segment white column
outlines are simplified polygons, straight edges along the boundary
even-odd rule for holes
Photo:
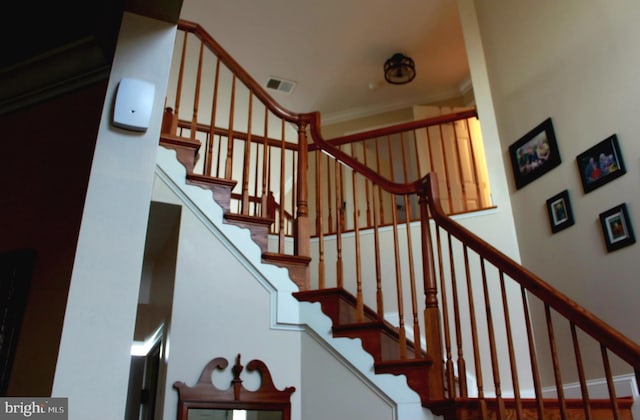
[[[130,351],[133,335],[147,224],[164,100],[176,30],[175,25],[125,12],[122,22],[94,154],[70,287],[53,387],[52,396],[69,398],[69,419],[124,419],[130,360]],[[113,105],[118,84],[122,78],[142,79],[155,85],[155,96],[150,126],[146,132],[136,132],[115,128],[111,123]]]

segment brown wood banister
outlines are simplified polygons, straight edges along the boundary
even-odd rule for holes
[[[476,108],[471,110],[456,112],[420,120],[413,121],[380,128],[335,138],[325,141],[334,146],[356,142],[372,138],[385,136],[405,131],[409,131],[449,123],[468,118],[478,117]],[[319,147],[312,144],[309,148],[311,152]]]
[[[502,253],[488,243],[469,231],[447,216],[439,205],[439,194],[436,179],[436,175],[432,173],[423,178],[424,187],[427,191],[432,218],[450,233],[506,274],[563,316],[589,334],[598,341],[605,344],[612,351],[636,369],[640,369],[640,346],[629,339],[625,336],[538,277],[507,256]]]
[[[320,130],[320,113],[307,114],[311,119],[310,130],[312,138],[317,147],[337,160],[357,171],[387,191],[394,194],[417,194],[421,189],[425,182],[426,177],[410,183],[396,183],[388,180],[382,177],[376,172],[336,147],[322,137]]]
[[[223,48],[198,24],[190,21],[180,20],[178,23],[178,29],[193,33],[206,44],[207,48],[213,51],[216,56],[230,69],[232,73],[254,92],[257,97],[268,106],[271,111],[278,116],[290,122],[299,122],[302,114],[294,113],[282,107],[267,93],[265,89],[250,76],[231,56],[227,51]]]

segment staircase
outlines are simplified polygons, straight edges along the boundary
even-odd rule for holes
[[[504,399],[501,417],[497,399],[458,398],[454,400],[433,401],[429,399],[427,378],[432,361],[428,354],[415,355],[414,359],[401,359],[399,355],[400,342],[397,329],[376,315],[371,309],[365,308],[366,319],[357,321],[356,298],[344,289],[330,289],[298,292],[293,294],[298,300],[308,302],[319,302],[324,313],[331,318],[333,325],[332,331],[335,337],[361,338],[363,348],[373,356],[375,372],[406,375],[409,386],[419,394],[424,407],[431,409],[436,414],[441,415],[446,419],[471,420],[506,419],[518,419],[527,420],[539,419],[536,399],[522,400],[519,409],[514,399]],[[569,419],[579,419],[590,418],[594,420],[612,419],[612,404],[608,399],[590,400],[590,417],[585,417],[585,410],[583,400],[577,399],[565,400],[565,417],[561,415],[560,405],[558,399],[548,399],[543,402],[544,408],[542,418],[551,420],[564,418]],[[628,420],[632,419],[631,408],[633,400],[630,396],[617,399],[618,416],[614,418]],[[410,352],[413,351],[412,343],[407,340],[406,345]]]
[[[445,183],[433,174],[422,176],[423,170],[405,170],[404,180],[388,177],[376,162],[368,161],[367,149],[379,152],[379,138],[414,137],[418,152],[419,130],[443,130],[476,119],[473,110],[330,141],[322,138],[318,114],[294,114],[282,109],[197,23],[181,22],[179,28],[184,31],[183,51],[187,50],[188,34],[200,42],[200,63],[205,45],[216,57],[214,90],[217,96],[221,63],[232,73],[229,101],[212,98],[209,124],[200,123],[196,99],[191,120],[180,119],[185,57],[183,53],[174,107],[166,110],[160,144],[176,152],[187,173],[186,182],[208,190],[223,210],[224,222],[247,228],[261,252],[263,262],[286,268],[300,291],[293,295],[301,302],[318,302],[332,322],[333,337],[360,338],[363,348],[373,357],[375,374],[405,375],[408,385],[418,394],[423,406],[447,419],[632,419],[632,396],[617,394],[616,382],[620,374],[632,374],[637,384],[640,374],[640,347],[454,221],[448,214],[455,213],[455,177],[445,174]],[[239,123],[234,107],[237,79],[243,83],[248,99],[248,119]],[[479,187],[468,187],[459,175],[465,210],[473,195],[483,195]],[[593,376],[605,380],[607,395],[590,395]],[[557,344],[568,337],[575,366],[567,366],[565,350]],[[193,77],[197,94],[205,70],[200,64]],[[264,118],[252,116],[254,100],[264,105]],[[578,388],[581,398],[565,397],[568,382]],[[398,325],[393,325],[385,319],[388,309],[398,314]],[[600,356],[602,373],[594,374],[593,355]],[[343,256],[347,244],[355,250],[352,261]],[[231,111],[221,112],[217,102],[230,103]],[[542,327],[531,322],[534,315],[547,322]],[[294,141],[286,134],[289,127],[295,127]],[[438,189],[445,184],[448,196],[441,197]],[[418,172],[418,179],[408,179],[405,173]],[[327,274],[329,265],[336,267],[335,277]],[[260,131],[255,131],[256,119],[263,122]],[[467,376],[474,377],[475,385],[468,384]],[[224,114],[225,126],[217,123]],[[449,202],[447,213],[440,205]],[[324,261],[330,253],[333,264]]]

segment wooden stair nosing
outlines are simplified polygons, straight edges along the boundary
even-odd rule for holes
[[[379,317],[377,313],[367,306],[364,306],[364,312],[365,320],[360,322],[356,320],[355,311],[357,300],[353,295],[341,287],[326,289],[298,292],[293,296],[302,301],[321,302],[323,312],[332,319],[334,332],[343,336],[350,336],[348,331],[353,331],[353,337],[357,337],[359,325],[363,328],[368,328],[379,327],[381,332],[391,338],[400,341],[400,335],[398,327]],[[350,316],[345,316],[339,302],[345,302],[350,305],[354,313]],[[415,343],[411,340],[405,338],[408,353],[415,353]],[[421,354],[425,354],[425,350],[420,350]],[[350,322],[343,322],[348,318]],[[375,358],[376,354],[372,354]]]
[[[301,290],[309,290],[308,270],[308,266],[311,260],[310,257],[291,255],[268,252],[262,252],[262,262],[269,263],[287,269],[290,277]]]
[[[230,199],[231,191],[238,182],[232,180],[191,173],[187,173],[186,181],[190,184],[199,186],[200,187],[212,191],[214,201],[221,206],[224,214],[229,213],[230,207]]]
[[[357,299],[343,288],[339,287],[333,288],[328,288],[298,292],[294,295],[298,300],[310,302],[318,302],[322,304],[323,312],[332,319],[334,326],[341,325],[347,320],[349,325],[358,318],[355,312],[357,304]],[[367,322],[379,320],[379,316],[372,310],[368,307],[364,305],[364,316]],[[352,316],[345,316],[343,309],[349,307],[354,310]],[[340,305],[345,302],[348,306]]]
[[[263,226],[268,229],[273,223],[275,219],[269,218],[263,218],[265,217],[247,215],[235,213],[227,213],[223,216],[226,220],[248,225],[255,226]]]
[[[175,151],[177,159],[186,169],[188,174],[193,170],[201,144],[200,141],[196,140],[163,133],[160,137],[159,144],[164,147]]]
[[[224,216],[224,222],[250,230],[252,240],[258,245],[262,253],[266,252],[268,249],[268,240],[269,230],[274,220],[255,216],[232,213],[226,213]]]

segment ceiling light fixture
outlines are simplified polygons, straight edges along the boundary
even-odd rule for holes
[[[385,79],[388,83],[400,85],[401,84],[405,84],[410,82],[414,79],[416,74],[414,61],[409,57],[406,56],[401,53],[397,53],[385,61],[384,70]]]

